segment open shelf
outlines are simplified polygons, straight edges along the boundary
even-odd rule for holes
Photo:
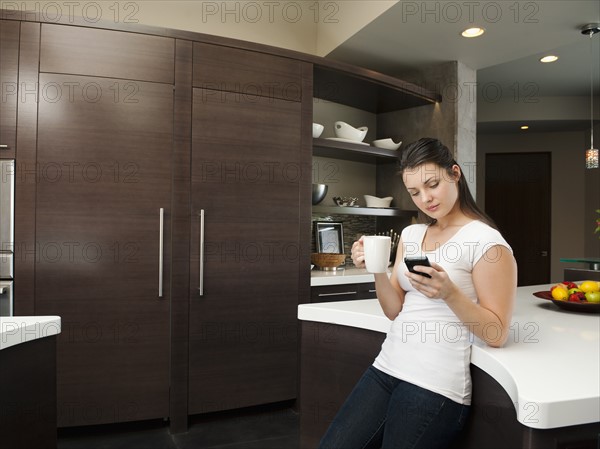
[[[426,105],[431,105],[442,100],[439,94],[408,82],[370,70],[336,61],[320,58],[314,59],[314,97],[319,99],[343,104],[374,113],[382,113]]]
[[[417,211],[404,210],[396,208],[381,208],[359,207],[322,206],[317,205],[312,207],[312,212],[318,214],[327,214],[331,215],[335,214],[348,215],[381,216],[406,217],[412,217],[417,215]]]
[[[388,150],[371,146],[364,145],[321,138],[313,138],[313,155],[318,156],[360,162],[375,163],[378,159],[392,161],[397,160],[399,156],[401,147],[397,150]]]

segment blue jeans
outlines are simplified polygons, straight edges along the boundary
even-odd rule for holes
[[[393,377],[371,366],[367,370],[357,384],[335,417],[320,443],[319,449],[409,449],[429,449],[449,447],[464,426],[470,407],[453,401],[446,397]]]

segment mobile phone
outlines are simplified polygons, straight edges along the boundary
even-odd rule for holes
[[[431,266],[429,261],[426,256],[417,256],[413,257],[404,257],[404,261],[407,267],[410,272],[418,274],[431,279],[431,275],[421,272],[415,270],[414,267],[418,265],[423,266]]]

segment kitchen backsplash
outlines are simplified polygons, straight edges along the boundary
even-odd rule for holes
[[[376,233],[376,217],[372,216],[350,215],[339,215],[335,214],[329,215],[322,215],[313,213],[312,216],[313,225],[312,230],[312,238],[311,251],[316,253],[316,243],[314,222],[325,221],[339,222],[343,224],[344,248],[344,252],[346,256],[346,266],[352,266],[351,253],[351,248],[354,241],[358,239],[362,235],[367,235]]]
[[[329,221],[343,224],[344,244],[344,252],[346,256],[346,267],[352,267],[353,263],[351,259],[351,248],[353,243],[362,235],[372,235],[379,232],[384,233],[388,233],[392,230],[399,235],[405,227],[416,222],[416,211],[413,216],[409,215],[398,217],[385,217],[354,215],[332,214],[330,215],[313,213],[312,216],[311,251],[316,252],[315,222]]]

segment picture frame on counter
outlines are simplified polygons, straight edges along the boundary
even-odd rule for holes
[[[340,222],[315,222],[315,239],[317,252],[322,253],[331,253],[340,254],[344,253],[343,238],[343,224]]]

